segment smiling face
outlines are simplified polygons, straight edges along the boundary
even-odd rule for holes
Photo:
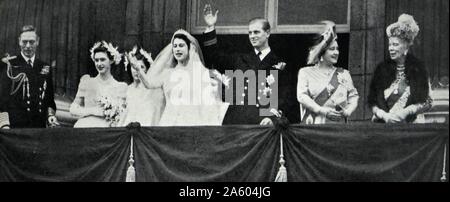
[[[105,52],[96,52],[94,56],[94,60],[95,66],[99,74],[104,74],[110,72],[111,68],[112,60],[110,60]]]
[[[39,40],[37,34],[33,31],[27,31],[29,32],[24,32],[20,35],[19,40],[19,45],[21,49],[21,51],[25,56],[30,58],[34,56],[38,45],[39,45]]]
[[[326,50],[322,57],[323,57],[323,61],[328,63],[331,64],[336,64],[338,62],[339,54],[339,48],[338,44],[336,40],[334,40]]]
[[[389,54],[391,59],[395,61],[398,61],[406,57],[407,52],[409,47],[407,42],[397,37],[390,37],[389,40]]]
[[[179,63],[184,63],[187,59],[189,56],[189,49],[187,44],[184,40],[179,38],[175,38],[173,41],[173,46],[172,48],[174,57],[178,62]]]
[[[249,25],[249,32],[248,30],[249,38],[250,42],[255,49],[260,50],[265,47],[268,46],[268,41],[270,34],[269,32],[264,30],[263,27],[263,23],[259,21],[257,21],[250,24]]]

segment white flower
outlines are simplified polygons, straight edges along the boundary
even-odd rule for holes
[[[273,75],[271,73],[268,77],[267,75],[266,81],[269,86],[273,84],[275,81],[275,79]]]
[[[211,70],[211,72],[213,75],[213,77],[220,81],[224,86],[229,87],[229,83],[231,79],[227,76],[224,74],[220,74],[220,72],[214,69],[215,70]]]
[[[265,87],[263,90],[263,95],[267,96],[268,95],[272,93],[272,89],[269,87]]]
[[[46,65],[47,66],[43,66],[43,68],[41,70],[40,74],[45,75],[47,75],[50,71],[50,66]]]
[[[104,114],[105,112],[105,115],[109,117],[110,116],[112,111],[109,109],[107,110],[105,110]]]
[[[137,53],[137,46],[134,46],[132,50],[124,55],[128,56],[124,58],[131,61],[128,62],[132,63],[135,63],[137,60],[135,56]],[[140,48],[139,51],[140,54],[152,65],[154,61],[152,58],[151,53],[149,53],[142,48]]]
[[[102,45],[102,43],[100,42],[96,42],[90,50],[91,55],[90,55],[92,60],[94,61],[94,50]]]
[[[110,125],[113,125],[118,124],[116,123],[120,121],[120,116],[126,106],[122,105],[120,101],[116,100],[112,100],[105,96],[101,96],[98,100],[100,106],[103,110],[103,112],[106,121],[110,122]]]
[[[100,42],[96,42],[92,48],[90,50],[91,54],[91,58],[94,62],[94,50],[99,47],[102,46],[106,48],[109,53],[113,56],[113,60],[116,65],[119,64],[122,58],[122,54],[117,50],[118,48],[119,47],[115,47],[110,43],[108,43],[104,41]]]
[[[281,62],[277,63],[278,64],[271,66],[274,68],[279,70],[283,70],[285,68],[286,64],[285,62]]]
[[[145,50],[141,48],[140,51],[140,52],[147,60],[150,64],[153,64],[154,60],[152,58],[151,53],[146,52]]]

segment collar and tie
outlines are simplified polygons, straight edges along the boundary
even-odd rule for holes
[[[262,53],[261,51],[258,51],[257,55],[260,61],[262,61],[261,57]]]
[[[257,55],[260,61],[262,61],[271,51],[270,47],[269,47],[267,48],[266,48],[262,50],[260,50],[254,49],[255,54]]]
[[[33,67],[35,58],[35,55],[34,55],[31,57],[24,56],[26,55],[22,52],[21,53],[21,54],[26,63],[31,67]]]
[[[32,68],[33,66],[33,64],[31,59],[28,59],[27,64],[28,62],[28,66],[29,64]]]

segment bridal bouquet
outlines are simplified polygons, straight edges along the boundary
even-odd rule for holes
[[[105,96],[101,96],[98,101],[98,102],[100,106],[103,110],[103,113],[105,117],[105,120],[109,122],[110,124],[110,126],[116,126],[119,121],[120,121],[120,117],[124,110],[124,108],[121,103],[113,100]]]

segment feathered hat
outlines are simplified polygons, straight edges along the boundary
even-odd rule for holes
[[[320,36],[319,41],[315,46],[311,47],[308,58],[307,63],[308,64],[312,65],[313,64],[317,64],[319,61],[319,59],[323,54],[327,48],[331,43],[332,42],[337,39],[336,28],[335,23],[331,21],[322,21],[321,23],[325,24],[325,30]]]

